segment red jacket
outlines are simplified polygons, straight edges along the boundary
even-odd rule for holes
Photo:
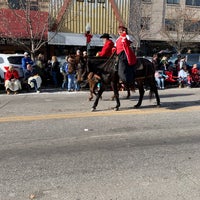
[[[93,36],[93,35],[87,33],[85,34],[86,40],[87,45],[89,43],[90,43]]]
[[[192,68],[191,72],[193,73],[191,74],[198,74],[199,72],[200,71],[196,68]]]
[[[5,80],[10,80],[14,78],[17,79],[19,79],[19,75],[17,70],[14,70],[10,71],[9,68],[5,74]]]
[[[116,42],[117,55],[121,53],[123,51],[125,51],[127,57],[128,63],[129,65],[133,65],[135,64],[137,59],[136,58],[134,51],[132,50],[130,46],[131,42],[125,37],[124,38],[120,37],[119,37]]]
[[[112,40],[108,39],[104,45],[101,51],[99,52],[98,53],[99,56],[104,57],[110,57],[112,54],[112,50],[114,46],[114,44]]]

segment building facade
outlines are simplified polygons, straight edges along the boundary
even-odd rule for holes
[[[195,51],[200,52],[199,46],[200,36],[200,0],[147,0],[143,2],[143,9],[146,10],[151,11],[149,17],[150,19],[148,28],[148,34],[146,34],[142,40],[147,41],[148,44],[156,44],[160,42],[166,42],[170,45],[174,47],[176,51],[180,51],[186,48],[193,48]]]
[[[134,45],[144,46],[148,48],[156,48],[154,47],[162,48],[168,44],[173,46],[172,42],[174,39],[178,43],[188,43],[198,46],[197,43],[199,42],[200,6],[199,0],[62,0],[58,1],[52,0],[52,8],[55,8],[55,2],[57,7],[53,10],[52,15],[56,18],[59,12],[62,17],[58,23],[62,23],[62,32],[69,33],[84,34],[88,23],[91,29],[91,33],[95,35],[102,34],[106,32],[110,34],[117,35],[117,28],[121,23],[129,28],[129,34],[135,38],[136,44]],[[64,4],[68,6],[63,9],[61,8]],[[141,44],[138,44],[140,40]],[[65,12],[60,12],[62,10]]]
[[[122,25],[128,27],[129,34],[134,38],[134,45],[140,47],[144,54],[150,54],[152,49],[158,50],[169,46],[177,46],[171,41],[174,41],[181,44],[186,43],[193,46],[199,46],[200,34],[199,35],[200,15],[200,0],[0,0],[0,13],[2,9],[17,9],[15,10],[25,9],[29,4],[31,11],[40,11],[48,12],[54,22],[54,26],[49,29],[50,33],[55,30],[59,32],[54,39],[49,42],[49,45],[70,46],[85,46],[85,39],[84,35],[88,27],[93,35],[92,45],[97,46],[102,46],[100,35],[104,33],[110,33],[115,39],[117,36],[117,26]],[[0,41],[1,45],[0,50],[5,49],[5,38],[1,38]]]

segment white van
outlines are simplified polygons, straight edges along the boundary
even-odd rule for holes
[[[0,82],[1,84],[4,83],[4,76],[7,70],[10,65],[13,65],[16,70],[18,71],[20,79],[21,77],[22,79],[24,75],[22,67],[22,58],[25,56],[22,54],[0,54]]]

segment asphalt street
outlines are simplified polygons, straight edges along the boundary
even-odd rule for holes
[[[121,102],[121,107],[119,111],[113,111],[116,102],[109,100],[113,92],[105,92],[96,112],[89,112],[94,101],[88,102],[88,91],[76,92],[55,91],[51,90],[43,91],[39,94],[32,93],[15,95],[0,94],[0,200],[26,200],[30,199],[41,200],[186,200],[200,200],[200,158],[199,154],[200,144],[200,88],[174,88],[159,91],[161,102],[161,108],[155,107],[155,100],[149,101],[147,91],[141,109],[132,109],[138,98],[138,91],[129,99],[125,99],[126,92],[120,92]]]

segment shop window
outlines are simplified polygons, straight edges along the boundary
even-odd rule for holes
[[[88,3],[95,3],[95,0],[87,0]]]
[[[169,19],[165,19],[165,27],[166,31],[176,31],[176,27],[174,21],[174,20]]]
[[[150,3],[152,1],[150,0],[142,0],[142,2]]]
[[[141,20],[141,28],[144,30],[150,30],[150,18],[148,17],[142,17]]]
[[[105,3],[105,0],[97,0],[98,3]]]
[[[193,32],[199,33],[200,29],[200,21],[185,20],[184,23],[184,31],[188,32],[192,32],[195,33]]]
[[[8,0],[8,5],[10,9],[25,9],[27,6],[27,0]],[[28,3],[30,2],[30,10],[38,10],[38,0],[32,0],[30,1],[28,1]]]
[[[181,0],[167,0],[167,4],[179,4],[180,2],[179,1]]]
[[[200,0],[186,0],[186,5],[196,6],[200,6]]]

